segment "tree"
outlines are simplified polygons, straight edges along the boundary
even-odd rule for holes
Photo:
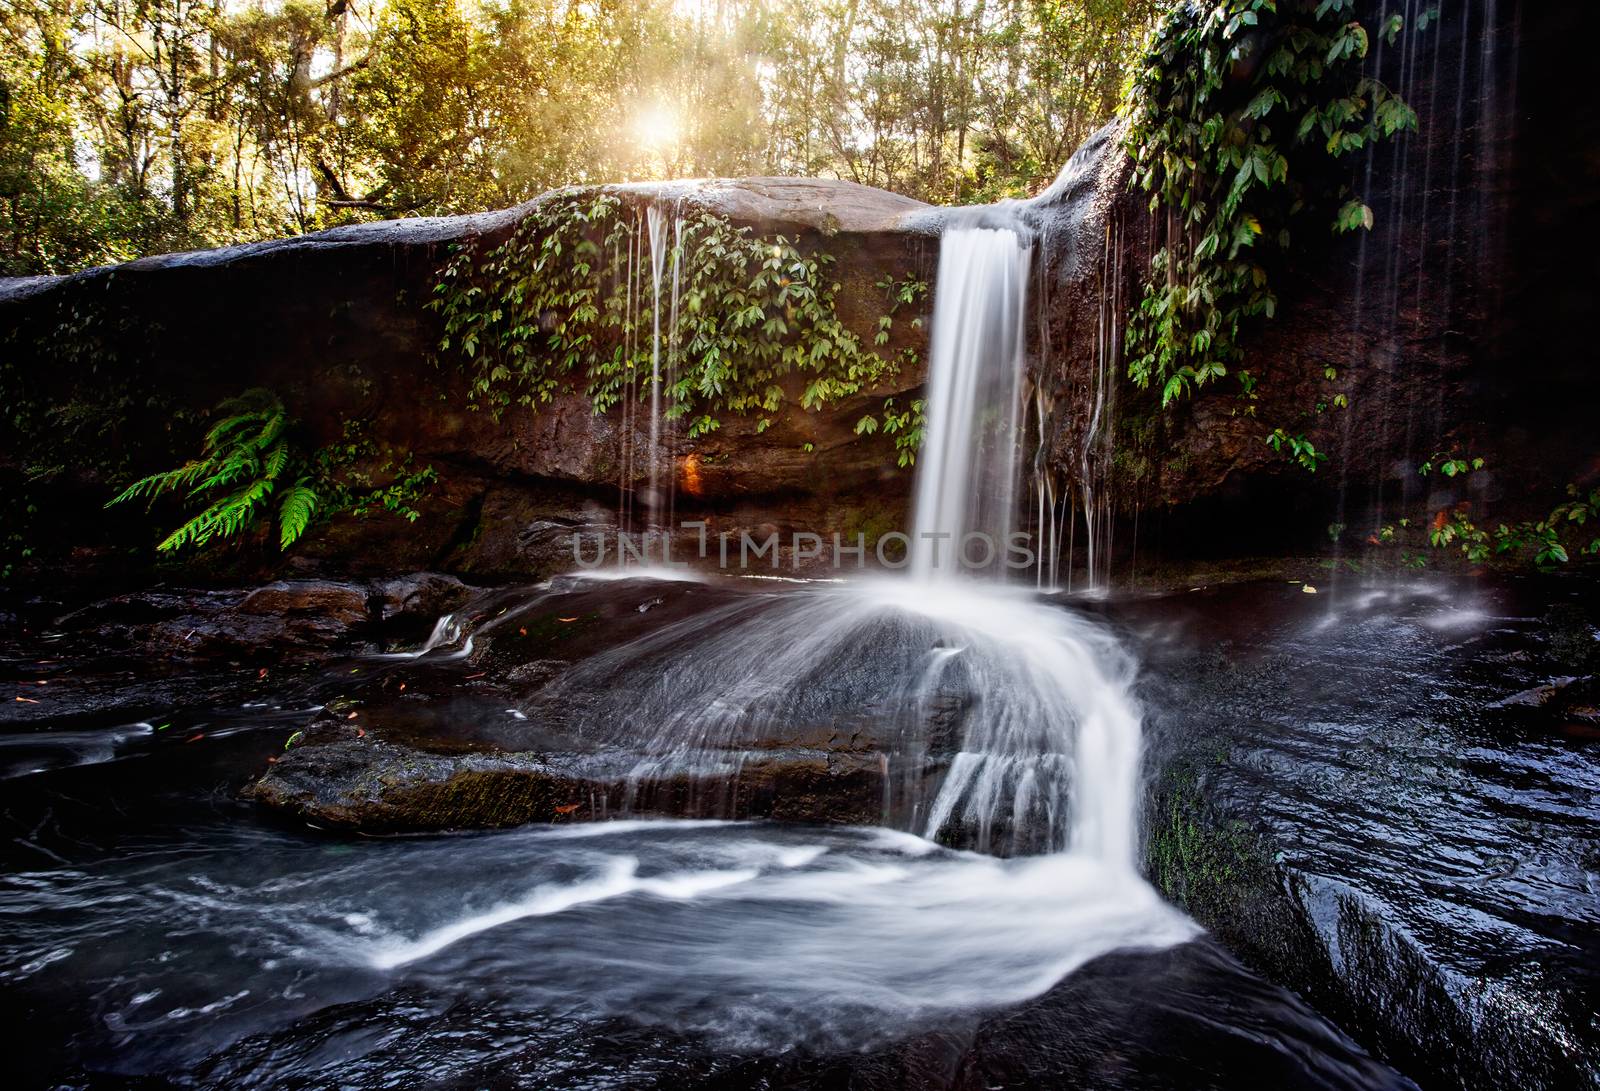
[[[972,202],[1036,192],[1049,182],[1077,142],[1111,115],[1157,0],[720,0],[687,6],[665,0],[9,0],[0,18],[12,46],[0,61],[0,268],[9,273],[58,272],[161,250],[201,247],[302,232],[373,217],[452,213],[506,206],[565,183],[767,173],[843,177],[933,201]]]

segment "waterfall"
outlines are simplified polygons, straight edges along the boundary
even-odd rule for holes
[[[935,683],[951,670],[972,672],[980,711],[970,719],[964,742],[930,809],[924,834],[936,838],[958,814],[986,841],[1000,809],[1008,806],[1012,830],[1039,823],[1052,830],[1051,842],[1131,869],[1136,845],[1135,813],[1140,719],[1126,692],[1127,665],[1113,641],[1074,625],[1070,617],[1000,588],[960,592],[928,585],[910,592],[967,632],[968,645],[930,658],[927,682]],[[937,585],[956,567],[969,535],[986,535],[1004,550],[1017,501],[1025,348],[1024,319],[1033,247],[1015,227],[955,225],[946,229],[941,242],[928,387],[929,422],[916,483],[912,582]],[[1105,399],[1107,351],[1102,350],[1096,417]]]
[[[710,785],[713,795],[736,799],[741,771],[818,737],[866,737],[884,777],[883,823],[986,851],[1073,853],[1127,882],[1136,870],[1140,713],[1131,693],[1133,662],[1103,625],[999,579],[955,580],[955,551],[965,546],[969,564],[987,552],[969,537],[984,534],[1003,552],[1018,506],[1025,350],[1024,321],[1033,254],[1028,230],[989,209],[985,222],[960,221],[945,229],[934,306],[927,431],[918,461],[911,566],[907,574],[733,596],[578,663],[539,695],[528,719],[571,730],[609,752],[637,755],[630,776],[632,809],[649,811],[653,792],[680,799],[686,783]]]
[[[958,553],[972,560],[968,536],[987,536],[989,561],[1004,557],[1015,506],[1025,339],[1023,322],[1032,249],[1015,228],[960,226],[946,229],[941,242],[927,390],[928,421],[916,485],[911,555],[912,578],[925,581],[948,576],[959,568]]]

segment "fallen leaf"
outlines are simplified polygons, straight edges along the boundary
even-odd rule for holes
[[[487,672],[480,672],[466,676],[465,680],[474,680],[486,677]]]
[[[406,688],[406,683],[401,682],[398,687],[400,691],[404,691]]]
[[[263,679],[267,676],[268,672],[268,668],[260,668],[258,672],[258,679]]]
[[[564,623],[572,623],[580,619],[577,617],[558,617],[557,621]]]
[[[352,711],[347,715],[347,720],[352,720],[357,718],[360,713],[356,711]]]
[[[1304,584],[1301,589],[1303,593],[1310,594],[1318,594],[1317,589],[1313,586],[1309,584]]]
[[[520,627],[518,631],[519,635],[525,637],[527,636],[527,629],[524,627]]]
[[[41,702],[34,699],[18,696],[14,699],[18,702],[37,704]]]
[[[363,728],[357,727],[357,738],[363,738],[367,735]]]
[[[192,743],[200,740],[205,737],[205,733],[199,732],[184,741],[187,743]]]
[[[569,805],[558,806],[554,808],[554,813],[561,815],[566,815],[574,812],[582,805],[578,803],[568,804]]]

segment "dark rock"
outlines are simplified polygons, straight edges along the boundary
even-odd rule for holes
[[[1450,594],[1382,588],[1304,602],[1296,588],[1279,584],[1179,596],[1150,607],[1159,617],[1145,692],[1155,766],[1146,817],[1146,860],[1151,879],[1253,967],[1302,994],[1385,1060],[1429,1087],[1600,1087],[1600,926],[1592,845],[1600,820],[1591,786],[1600,769],[1594,750],[1550,727],[1548,706],[1532,722],[1513,696],[1549,706],[1562,701],[1563,688],[1529,685],[1554,665],[1537,627],[1503,619],[1539,616],[1510,591],[1461,588]]]
[[[316,615],[351,624],[366,618],[367,594],[366,588],[338,582],[302,580],[298,581],[279,581],[250,590],[237,607],[241,613],[266,616]]]
[[[402,732],[403,743],[389,741],[381,724],[382,711],[355,721],[333,713],[313,724],[298,743],[245,790],[244,796],[318,826],[375,833],[500,828],[535,822],[580,822],[630,814],[868,824],[881,817],[882,772],[876,756],[844,751],[778,748],[743,758],[731,783],[723,769],[653,778],[642,791],[634,779],[640,756],[621,752],[556,752],[510,751],[487,745],[456,745],[460,740],[420,740]],[[436,752],[440,744],[454,752]]]
[[[459,607],[470,595],[469,589],[458,578],[438,573],[417,573],[411,575],[377,582],[374,591],[379,601],[381,621],[391,622],[404,618],[431,621]]]

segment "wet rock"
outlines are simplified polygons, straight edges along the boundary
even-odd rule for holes
[[[439,573],[414,574],[378,582],[374,588],[382,622],[392,622],[402,618],[433,620],[455,609],[465,602],[471,593],[468,587],[455,577]]]
[[[235,610],[240,617],[270,619],[269,624],[282,627],[270,631],[263,642],[309,646],[325,646],[348,636],[353,628],[369,622],[368,589],[364,586],[328,581],[279,581],[249,592]]]
[[[1429,1087],[1600,1087],[1600,915],[1591,844],[1600,821],[1593,789],[1600,767],[1593,744],[1550,729],[1548,719],[1577,682],[1548,683],[1557,666],[1536,623],[1505,621],[1539,616],[1507,591],[1390,588],[1306,606],[1292,587],[1265,585],[1167,599],[1161,640],[1147,642],[1146,694],[1154,769],[1146,816],[1146,868],[1153,881],[1249,964],[1302,994],[1381,1057]]]
[[[63,727],[82,723],[166,715],[173,707],[212,700],[220,694],[252,689],[269,674],[310,671],[340,656],[372,652],[396,643],[415,645],[425,637],[439,616],[464,601],[471,591],[454,577],[420,573],[374,583],[318,580],[280,581],[250,589],[155,588],[104,598],[60,614],[47,603],[36,604],[0,644],[0,674],[14,676],[24,693],[0,706],[0,725]]]
[[[418,573],[373,583],[323,580],[282,580],[248,590],[154,589],[106,598],[65,614],[53,623],[54,632],[95,650],[136,652],[154,657],[174,655],[190,658],[227,657],[257,659],[293,655],[314,656],[337,649],[349,651],[371,648],[387,629],[426,627],[469,597],[469,589],[456,578],[435,573]]]
[[[386,735],[382,712],[365,714],[359,723],[336,713],[320,718],[243,795],[316,826],[376,833],[501,828],[536,822],[582,822],[629,814],[867,824],[880,817],[883,786],[877,757],[845,751],[781,747],[741,758],[734,778],[722,768],[653,778],[641,789],[636,776],[642,757],[619,751],[555,750],[523,751],[396,732],[397,742]]]

